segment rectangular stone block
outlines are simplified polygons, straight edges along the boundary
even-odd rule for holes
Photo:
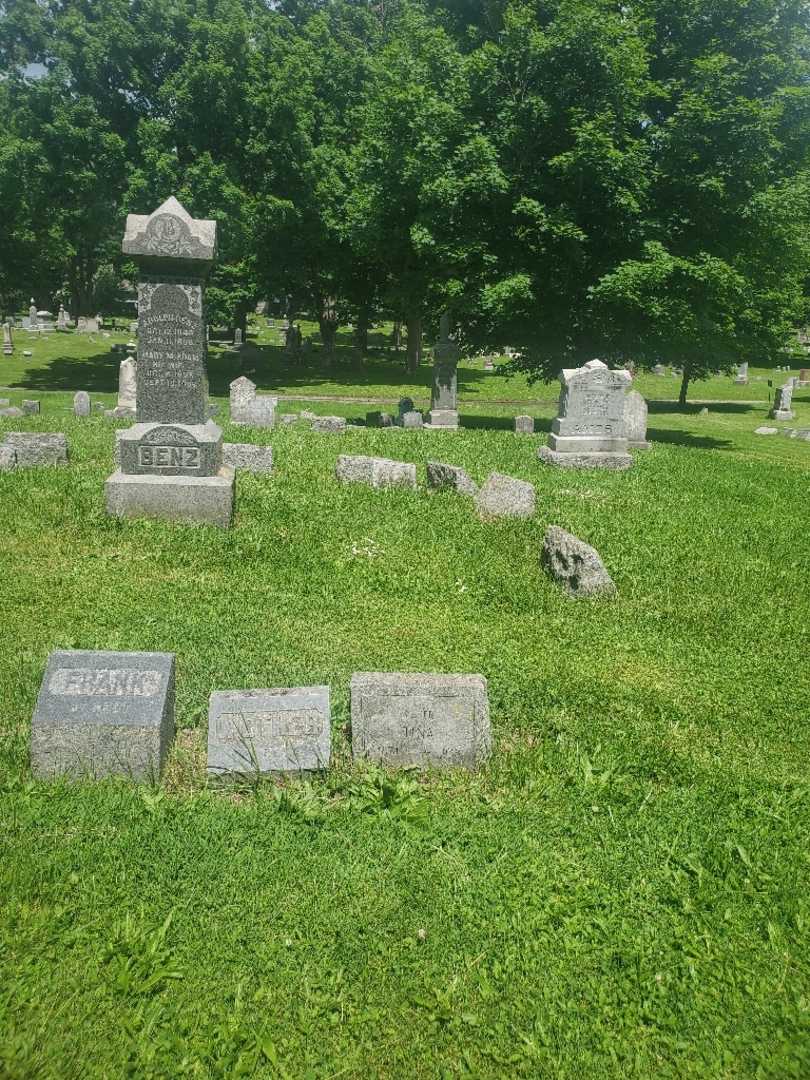
[[[215,775],[238,774],[308,772],[327,768],[330,760],[331,734],[330,689],[326,686],[296,688],[213,692],[209,702],[208,754],[208,772]]]
[[[402,414],[402,426],[405,428],[422,428],[424,423],[422,413],[416,410],[412,410]]]
[[[137,424],[122,433],[119,443],[121,472],[132,475],[152,474],[166,476],[216,476],[222,464],[221,429],[211,420],[204,424],[196,425],[168,424]]]
[[[457,411],[445,409],[432,409],[429,415],[430,419],[429,426],[432,428],[439,428],[449,430],[456,430],[459,425],[459,415]]]
[[[223,463],[232,469],[238,469],[257,474],[271,473],[273,466],[273,451],[271,446],[265,446],[241,443],[223,443]]]
[[[336,464],[336,476],[339,481],[346,483],[352,482],[365,484],[374,488],[401,486],[417,489],[416,466],[410,463],[360,455],[340,455]]]
[[[40,777],[68,776],[98,778],[113,775],[125,776],[135,780],[153,781],[160,776],[174,732],[175,657],[168,653],[87,651],[55,651],[49,657],[32,721],[31,762],[33,775]]]
[[[520,415],[515,417],[514,424],[515,433],[522,434],[534,434],[534,421],[533,417],[526,415]]]
[[[365,758],[390,766],[445,767],[476,768],[488,758],[491,747],[490,721],[486,679],[480,675],[442,675],[418,673],[355,673],[351,681],[352,752],[355,759]]]
[[[347,425],[345,418],[333,416],[323,416],[318,418],[312,422],[311,429],[313,432],[324,433],[345,433]]]
[[[120,517],[152,517],[197,524],[207,524],[228,528],[232,522],[234,497],[234,471],[223,465],[218,474],[210,477],[143,475],[130,475],[117,471],[108,478],[105,484],[106,508],[110,515]]]
[[[22,409],[24,414],[31,415],[39,414],[41,410],[41,404],[39,400],[24,399],[22,402]]]
[[[35,433],[11,432],[6,435],[5,443],[13,448],[16,456],[17,465],[21,468],[65,464],[68,460],[68,445],[66,437],[63,433]]]

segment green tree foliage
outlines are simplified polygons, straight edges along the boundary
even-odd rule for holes
[[[92,307],[92,283],[102,265],[124,273],[119,246],[125,212],[147,212],[174,193],[196,214],[219,220],[222,251],[210,292],[212,320],[242,326],[257,298],[282,298],[290,315],[307,309],[318,317],[328,352],[339,321],[353,320],[361,343],[371,322],[383,312],[408,325],[408,364],[419,363],[423,330],[448,306],[468,350],[516,349],[515,365],[541,378],[594,356],[646,365],[665,359],[684,368],[683,398],[691,381],[744,359],[780,358],[807,312],[810,217],[810,5],[807,0],[645,0],[617,7],[611,0],[201,0],[18,0],[0,5],[0,194],[7,224],[0,235],[0,298],[6,307],[33,293],[45,305],[65,286],[78,313]]]

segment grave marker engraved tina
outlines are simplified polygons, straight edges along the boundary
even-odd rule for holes
[[[313,771],[327,768],[330,760],[331,734],[330,694],[328,686],[298,688],[213,692],[209,702],[208,754],[208,772],[215,775]]]
[[[234,472],[222,463],[222,432],[207,415],[206,334],[204,283],[216,258],[217,236],[215,221],[192,219],[176,199],[170,198],[149,216],[128,215],[122,251],[139,265],[138,312],[139,334],[136,372],[136,424],[119,438],[120,468],[106,482],[108,512],[117,516],[154,516],[226,526],[230,525],[233,511]]]
[[[393,766],[478,767],[490,755],[491,739],[486,678],[480,675],[441,675],[418,673],[355,673],[351,681],[351,705],[352,751],[355,758],[366,758]]]
[[[55,651],[49,657],[32,721],[31,760],[33,775],[44,778],[59,775],[99,777],[117,775],[148,781],[159,777],[174,733],[174,697],[175,663],[173,654],[78,651]]]

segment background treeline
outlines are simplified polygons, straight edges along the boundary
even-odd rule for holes
[[[125,213],[149,211],[175,193],[192,213],[220,221],[221,259],[210,294],[217,318],[238,326],[258,299],[284,297],[291,316],[306,310],[318,316],[327,348],[339,323],[353,321],[361,343],[368,325],[385,314],[408,326],[408,363],[418,363],[422,328],[433,333],[440,310],[450,308],[466,349],[517,349],[516,364],[544,374],[591,357],[681,364],[692,378],[745,359],[777,361],[807,317],[810,241],[810,4],[802,0],[282,0],[8,0],[0,5],[0,296],[5,309],[30,295],[47,304],[61,292],[73,314],[91,314],[127,271],[119,255]]]

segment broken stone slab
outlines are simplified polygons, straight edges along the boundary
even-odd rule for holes
[[[342,417],[332,416],[317,417],[312,423],[311,430],[318,433],[327,433],[342,434],[346,432],[347,424],[346,419]]]
[[[546,530],[541,558],[543,565],[571,598],[615,594],[616,589],[597,551],[577,537],[559,527],[551,525]]]
[[[417,489],[416,468],[415,464],[361,455],[340,455],[337,461],[335,470],[336,478],[343,483],[361,483],[377,489],[398,486]]]
[[[754,430],[754,434],[761,435],[773,435],[778,433],[778,429],[776,427],[766,426],[761,426]]]
[[[223,464],[231,468],[257,474],[264,474],[271,473],[273,468],[273,454],[272,447],[268,445],[258,445],[242,443],[226,443],[222,447],[222,454]]]
[[[22,468],[65,464],[68,460],[68,445],[66,437],[63,433],[35,433],[13,432],[6,435],[5,444],[12,447],[15,453],[17,466]]]
[[[460,494],[474,496],[478,490],[477,486],[464,469],[450,464],[435,462],[427,462],[427,478],[428,488],[435,491],[440,490],[453,490]]]
[[[531,516],[535,510],[535,489],[532,484],[494,471],[476,495],[476,506],[479,516],[483,518],[504,516],[526,518]]]
[[[545,445],[538,449],[537,455],[539,460],[543,463],[561,468],[574,469],[598,468],[602,469],[625,470],[631,467],[633,463],[632,456],[628,453],[606,452],[570,452],[562,453],[554,451]]]

